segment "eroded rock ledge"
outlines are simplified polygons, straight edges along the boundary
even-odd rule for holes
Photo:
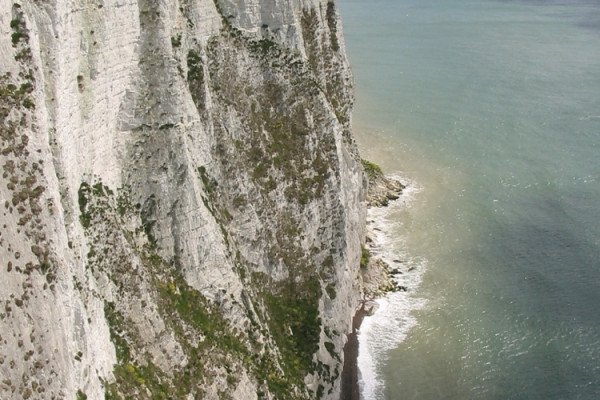
[[[389,202],[398,199],[405,187],[406,186],[396,179],[385,176],[379,166],[373,163],[363,159],[362,163],[369,181],[368,186],[367,204],[371,207],[383,207],[388,206]]]

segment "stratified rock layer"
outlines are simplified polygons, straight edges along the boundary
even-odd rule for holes
[[[19,2],[0,0],[0,140],[2,228],[0,232],[0,319],[0,398],[118,399],[125,398],[338,399],[343,347],[360,294],[359,264],[364,233],[366,179],[350,131],[352,87],[338,13],[333,1],[128,0],[24,0]]]

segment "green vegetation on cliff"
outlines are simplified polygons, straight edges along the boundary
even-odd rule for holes
[[[361,162],[367,176],[370,181],[373,181],[384,176],[383,172],[380,166],[374,163],[364,159],[362,159]]]

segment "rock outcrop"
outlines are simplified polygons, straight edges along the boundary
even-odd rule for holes
[[[387,292],[400,290],[405,292],[406,288],[397,284],[393,276],[401,272],[397,268],[393,268],[377,254],[379,249],[375,239],[377,229],[372,226],[373,221],[369,221],[367,225],[366,242],[362,249],[361,265],[362,285],[362,290],[365,300],[370,300]],[[363,159],[362,162],[368,182],[367,201],[368,207],[380,208],[389,206],[390,202],[399,199],[406,186],[397,179],[393,177],[386,176],[378,165]]]
[[[326,0],[73,0],[0,0],[0,143],[2,228],[0,232],[0,375],[0,398],[94,399],[145,398],[262,399],[338,399],[345,340],[355,308],[359,304],[361,243],[364,239],[366,179],[350,129],[352,83],[336,5]]]
[[[366,160],[361,160],[368,180],[368,189],[367,202],[369,207],[384,207],[388,206],[390,201],[398,200],[406,186],[399,181],[399,180],[386,176],[378,165]]]

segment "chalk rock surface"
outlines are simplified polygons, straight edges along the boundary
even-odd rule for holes
[[[0,231],[0,398],[37,399],[201,398],[206,399],[338,399],[343,358],[342,350],[361,291],[359,264],[365,232],[366,180],[351,132],[352,78],[346,57],[338,10],[332,1],[319,0],[0,0],[0,146],[2,227]]]

